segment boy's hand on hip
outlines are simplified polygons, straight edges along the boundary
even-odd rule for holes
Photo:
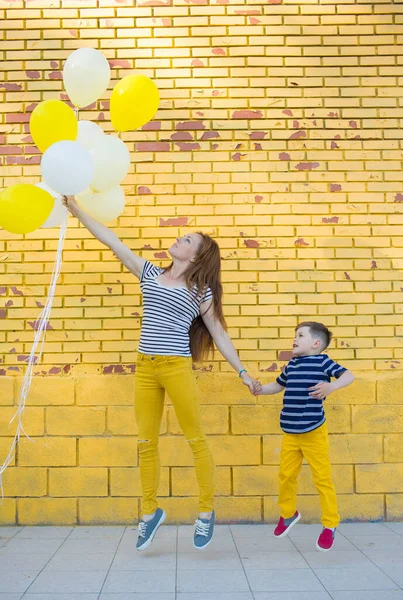
[[[334,391],[334,388],[330,382],[321,382],[310,388],[309,387],[310,396],[316,399],[322,399],[324,398]]]

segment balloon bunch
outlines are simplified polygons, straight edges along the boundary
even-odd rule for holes
[[[110,79],[110,70],[108,62],[101,52],[90,48],[82,48],[72,53],[66,61],[63,72],[63,80],[71,101],[77,107],[75,111],[61,100],[46,100],[37,105],[31,115],[30,124],[31,135],[36,145],[43,153],[41,164],[43,182],[36,184],[16,184],[0,192],[0,226],[12,233],[29,233],[40,227],[61,226],[53,273],[45,306],[35,323],[34,342],[29,356],[16,412],[11,421],[17,419],[17,429],[8,454],[0,470],[0,490],[2,499],[4,495],[2,476],[13,459],[20,436],[24,432],[22,420],[26,402],[34,372],[34,366],[39,364],[43,348],[57,281],[61,271],[63,242],[66,231],[68,213],[61,201],[61,195],[76,195],[78,203],[84,211],[98,221],[105,222],[113,220],[122,213],[125,203],[124,192],[119,185],[128,172],[130,164],[130,153],[122,140],[114,135],[106,135],[98,125],[89,121],[77,121],[78,109],[92,104],[108,87]],[[120,80],[113,89],[110,105],[111,118],[114,129],[119,132],[137,129],[152,119],[158,109],[159,97],[157,86],[148,78],[142,75],[129,75]]]
[[[92,104],[107,90],[110,80],[110,66],[102,53],[92,48],[82,48],[73,52],[66,60],[63,71],[63,79],[66,90],[76,110],[59,100],[45,100],[38,104],[31,114],[30,123],[30,132],[34,142],[42,153],[41,169],[43,181],[35,186],[30,184],[16,184],[0,193],[0,226],[13,233],[29,233],[40,227],[52,227],[61,225],[67,218],[67,211],[61,201],[61,195],[76,195],[79,206],[92,217],[101,222],[109,222],[122,214],[125,204],[124,192],[119,185],[127,174],[130,166],[130,153],[122,140],[114,135],[106,135],[100,127],[91,121],[77,121],[78,109]],[[159,103],[158,89],[154,82],[144,75],[134,74],[125,77],[118,82],[112,92],[110,104],[111,121],[115,131],[120,132],[137,129],[151,120],[157,111]]]

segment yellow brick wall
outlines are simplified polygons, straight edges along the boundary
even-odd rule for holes
[[[225,311],[231,336],[247,368],[267,382],[286,364],[295,325],[302,319],[322,320],[335,332],[330,354],[358,375],[355,385],[330,397],[327,404],[335,478],[343,519],[403,519],[403,343],[403,231],[402,138],[403,8],[402,2],[351,0],[137,0],[0,0],[0,57],[4,76],[0,80],[0,186],[40,180],[40,156],[28,133],[29,114],[40,100],[65,98],[61,76],[64,59],[78,46],[98,47],[110,60],[113,82],[135,69],[155,79],[161,91],[161,108],[153,122],[141,130],[122,135],[132,154],[131,170],[124,185],[128,201],[125,213],[114,226],[118,235],[145,258],[166,265],[166,250],[175,236],[200,228],[216,237],[222,249]],[[99,523],[130,522],[138,516],[139,481],[133,402],[133,378],[142,309],[138,282],[71,217],[65,246],[63,274],[57,289],[43,359],[28,402],[24,424],[34,443],[22,438],[15,461],[5,474],[6,500],[0,508],[1,523]],[[217,510],[220,520],[275,520],[280,435],[278,421],[281,396],[253,399],[218,354],[215,359],[196,367],[204,423],[211,440],[218,471]],[[40,230],[24,237],[0,232],[0,463],[5,459],[13,432],[7,425],[14,411],[37,316],[46,297],[56,249],[58,230]],[[168,403],[161,430],[161,497],[172,521],[193,520],[197,507],[191,455]],[[318,520],[319,505],[306,465],[300,480],[300,509],[308,520]],[[80,112],[80,118],[94,120],[110,133],[109,91],[96,104]]]

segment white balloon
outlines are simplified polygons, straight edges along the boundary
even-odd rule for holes
[[[107,90],[110,80],[110,69],[108,61],[101,52],[92,48],[80,48],[70,54],[65,63],[63,71],[63,79],[66,90],[72,103],[79,108],[87,106],[97,100]]]
[[[83,120],[78,122],[78,134],[76,140],[79,143],[85,148],[89,150],[95,145],[97,144],[100,139],[104,137],[104,133],[102,129],[95,122]]]
[[[97,192],[101,192],[116,186],[124,179],[128,172],[130,165],[130,154],[124,142],[115,136],[111,135],[105,135],[102,139],[98,140],[96,145],[92,147],[91,152],[94,162],[95,173],[90,185],[91,189]]]
[[[123,189],[118,186],[98,194],[89,188],[75,197],[78,204],[81,209],[90,216],[99,222],[104,223],[108,223],[119,217],[123,212],[125,205],[125,197]]]
[[[62,195],[74,195],[80,193],[88,187],[93,178],[94,172],[94,166],[92,157],[90,153],[78,143],[73,141],[61,141],[54,144],[47,149],[42,158],[41,166],[42,176],[46,184],[54,191]]]
[[[68,216],[68,210],[62,203],[62,199],[61,195],[54,191],[44,182],[36,183],[36,187],[40,188],[50,193],[55,200],[53,208],[47,220],[43,223],[42,228],[51,228],[59,226],[63,223]]]

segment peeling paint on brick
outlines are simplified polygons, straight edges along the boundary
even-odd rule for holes
[[[339,218],[338,216],[335,216],[331,217],[323,217],[322,220],[323,223],[337,223],[339,222]]]
[[[140,195],[147,195],[152,194],[152,192],[149,187],[143,186],[139,186],[137,190],[137,193]]]
[[[288,361],[293,357],[293,352],[291,351],[281,351],[278,356],[279,360],[283,360]]]
[[[259,110],[256,111],[252,110],[239,110],[233,112],[232,117],[234,119],[258,119],[263,118],[263,113]]]
[[[257,248],[260,246],[257,240],[249,239],[245,239],[244,241],[244,245],[249,248]]]
[[[176,130],[204,130],[205,126],[203,122],[201,121],[188,121],[186,122],[181,122],[177,123],[176,128]]]
[[[159,226],[161,227],[174,226],[185,226],[188,224],[189,218],[187,217],[176,217],[174,218],[169,218],[165,220],[166,219],[160,218],[159,221]]]
[[[307,136],[306,131],[296,131],[298,132],[294,132],[289,138],[290,139],[297,139],[306,138]]]
[[[181,142],[176,142],[174,145],[178,147],[180,151],[192,151],[200,149],[200,144],[196,142],[191,143]]]
[[[140,142],[135,145],[138,152],[166,152],[170,151],[170,146],[169,142]]]
[[[199,138],[203,141],[211,139],[215,139],[220,137],[218,132],[212,131],[208,132],[204,132],[201,138]]]
[[[193,136],[190,132],[186,131],[180,131],[173,133],[170,137],[171,140],[176,141],[193,141]]]
[[[302,163],[298,163],[295,168],[300,171],[305,170],[309,171],[313,169],[317,168],[321,165],[319,163],[315,162],[300,162]]]

